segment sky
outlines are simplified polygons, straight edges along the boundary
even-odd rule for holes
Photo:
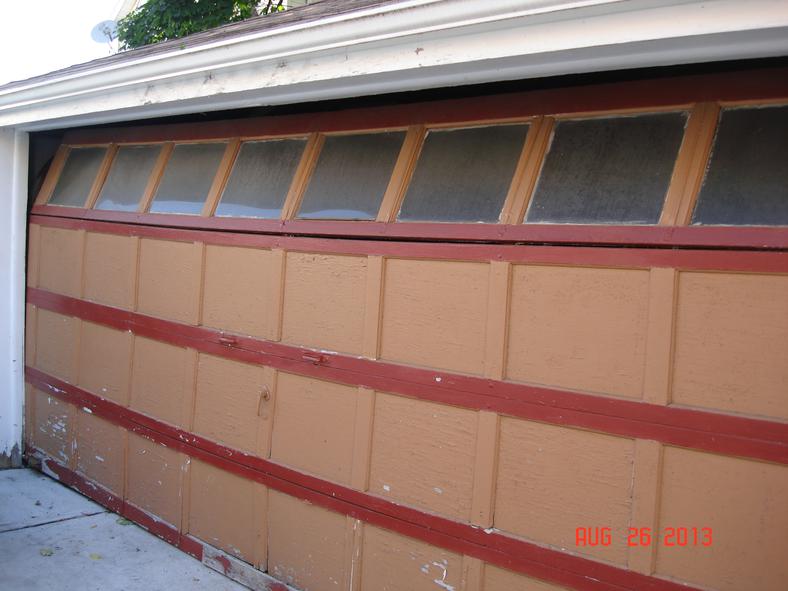
[[[23,79],[109,55],[115,51],[106,43],[98,43],[91,38],[91,29],[103,20],[114,20],[123,4],[123,0],[39,0],[32,2],[13,0],[0,0],[0,63],[0,84]]]

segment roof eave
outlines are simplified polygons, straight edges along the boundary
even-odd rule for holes
[[[788,55],[788,4],[769,0],[752,0],[743,11],[739,0],[664,2],[652,0],[505,0],[486,4],[473,0],[410,0],[373,7],[307,23],[273,29],[129,60],[103,62],[95,68],[65,71],[54,77],[0,89],[0,127],[11,126],[30,131],[224,109],[293,103],[498,81],[600,71]]]

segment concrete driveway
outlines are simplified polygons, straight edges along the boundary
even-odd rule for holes
[[[0,471],[0,588],[24,591],[49,591],[62,588],[96,591],[169,591],[186,588],[198,591],[241,591],[247,588],[226,578],[189,556],[124,519],[40,473],[25,469]]]

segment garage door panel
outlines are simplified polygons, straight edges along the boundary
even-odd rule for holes
[[[140,337],[135,336],[130,404],[131,408],[155,418],[189,430],[194,389],[194,376],[196,360],[196,353],[192,350],[182,348]]]
[[[203,245],[198,243],[165,241],[143,238],[140,242],[140,251],[138,297],[138,310],[145,314],[190,324],[197,324],[199,320],[199,311],[200,289],[202,279]]]
[[[446,261],[420,261],[392,259],[386,261],[383,297],[383,311],[381,331],[381,357],[392,361],[451,370],[462,373],[481,374],[484,368],[484,360],[489,278],[489,264]]]
[[[359,393],[357,388],[281,372],[277,379],[271,454],[272,460],[280,462],[343,484],[350,484],[354,449],[354,439],[353,426]]]
[[[75,411],[73,406],[35,388],[31,388],[32,404],[34,409],[33,422],[30,426],[31,439],[34,446],[64,464],[69,465],[73,455],[72,445],[75,431],[74,418]]]
[[[635,398],[642,396],[648,314],[649,272],[639,270],[515,265],[512,273],[511,310],[506,375],[508,379]]]
[[[40,234],[38,268],[38,286],[53,292],[73,297],[81,297],[84,236],[84,230],[75,230],[46,227],[41,227]]]
[[[30,304],[26,304],[25,309],[25,365],[35,367],[36,336],[37,330],[37,308]]]
[[[346,517],[275,491],[269,492],[268,546],[268,569],[270,574],[287,584],[306,591],[330,591],[346,588],[349,565],[345,558],[349,555],[346,534]]]
[[[745,274],[684,272],[680,274],[676,322],[675,355],[672,389],[672,401],[679,404],[788,419],[788,317],[788,276]]]
[[[369,525],[364,525],[361,576],[361,591],[398,591],[405,588],[414,591],[433,591],[437,589],[460,589],[462,577],[462,556],[446,550]]]
[[[126,492],[126,500],[135,506],[161,519],[179,529],[181,520],[182,486],[182,476],[186,459],[184,455],[174,450],[139,436],[129,433],[128,438],[128,450]]]
[[[36,367],[41,370],[51,375],[73,384],[77,379],[78,357],[81,321],[77,318],[66,316],[39,308],[37,315],[36,326]]]
[[[677,535],[671,540],[677,545],[668,547],[665,542],[658,544],[656,570],[658,574],[725,591],[756,589],[764,591],[782,591],[788,578],[788,562],[784,559],[788,548],[788,503],[784,503],[788,482],[788,467],[760,462],[668,447],[665,451],[660,506],[660,533],[669,528],[685,528],[690,531],[686,546],[680,543],[682,538]],[[701,531],[701,545],[694,545],[693,528],[709,528],[711,532],[711,545],[702,545],[707,536]]]
[[[194,428],[197,433],[222,444],[252,454],[267,455],[267,437],[272,419],[270,398],[267,402],[263,397],[265,391],[273,392],[273,371],[262,367],[241,363],[200,353],[197,372]]]
[[[206,262],[203,301],[203,324],[226,331],[270,339],[275,339],[277,328],[274,323],[278,315],[271,313],[271,308],[280,306],[278,293],[281,288],[278,262],[280,257],[269,250],[208,245],[206,249]]]
[[[76,469],[89,479],[98,483],[122,499],[124,490],[125,464],[125,446],[126,430],[90,413],[77,411],[78,428],[76,442]]]
[[[39,279],[40,253],[40,244],[41,226],[37,224],[31,224],[28,226],[27,249],[27,262],[26,285],[29,287],[37,287]]]
[[[627,564],[626,537],[630,520],[634,454],[634,440],[510,418],[501,420],[500,445],[495,507],[495,527],[528,539],[575,551],[620,564]],[[577,547],[575,530],[579,527],[610,527],[612,541],[610,545]]]
[[[190,472],[189,479],[190,486],[189,505],[189,533],[218,548],[249,563],[254,562],[257,537],[265,534],[265,519],[257,521],[255,511],[255,489],[260,485],[248,479],[235,475],[216,467],[198,460],[192,460],[189,467]]]
[[[135,337],[129,332],[123,332],[85,321],[82,325],[82,331],[80,341],[80,367],[78,385],[93,393],[122,405],[128,405],[133,343]]]
[[[129,310],[134,308],[136,295],[138,244],[139,240],[135,237],[87,232],[85,241],[84,299]]]
[[[364,326],[364,316],[367,264],[367,257],[329,255],[288,252],[286,262],[282,340],[286,342],[309,347],[354,354],[362,354]]]
[[[469,520],[473,490],[473,471],[475,455],[477,420],[476,413],[468,410],[378,393],[376,398],[369,491],[375,494],[464,521]]]
[[[564,591],[566,588],[544,582],[503,569],[487,563],[484,567],[483,591]]]

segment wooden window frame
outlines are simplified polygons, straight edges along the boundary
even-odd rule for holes
[[[165,215],[206,217],[213,214],[226,182],[240,145],[240,138],[217,138],[213,140],[178,141],[164,142],[162,146],[162,150],[151,173],[148,184],[140,202],[139,212],[154,215]],[[199,214],[171,212],[165,214],[149,212],[154,200],[167,168],[171,161],[175,148],[179,145],[204,144],[223,144],[227,144],[217,167],[217,171],[214,176]],[[138,142],[133,145],[140,145]]]
[[[416,125],[410,126],[386,194],[376,221],[401,224],[424,223],[439,223],[444,224],[448,222],[414,222],[398,221],[397,217],[402,206],[426,140],[430,131],[448,131],[507,125],[525,124],[529,126],[526,133],[526,137],[499,215],[498,224],[509,223],[511,209],[514,205],[522,188],[521,177],[530,162],[532,156],[528,146],[535,127],[545,117],[537,116],[523,116],[500,119],[473,120]],[[475,222],[458,222],[462,225]]]
[[[100,220],[141,223],[189,228],[314,235],[521,242],[629,244],[669,246],[730,246],[787,247],[785,226],[693,226],[689,223],[704,177],[721,109],[788,104],[788,67],[757,70],[584,86],[579,94],[574,88],[565,88],[320,113],[309,113],[190,124],[70,130],[57,152],[34,205],[33,213]],[[664,112],[687,111],[689,116],[659,220],[657,225],[593,224],[526,224],[522,223],[541,171],[556,121]],[[447,222],[401,222],[395,221],[429,130],[453,129],[527,122],[530,126],[497,223],[483,224]],[[406,135],[375,220],[301,220],[296,217],[326,136],[381,132],[404,129]],[[213,216],[243,142],[306,137],[307,142],[278,220]],[[149,207],[175,144],[229,142],[200,215],[150,214]],[[119,145],[160,144],[162,148],[136,213],[92,210]],[[107,154],[83,208],[47,205],[72,147],[107,146]]]
[[[405,132],[405,136],[391,176],[374,221],[384,221],[380,219],[392,198],[390,193],[398,189],[398,166],[406,153],[408,145],[408,138],[412,128],[400,126],[390,127],[382,127],[326,132],[314,132],[310,135],[300,163],[296,171],[291,189],[286,199],[282,211],[281,220],[297,220],[301,222],[312,222],[321,223],[335,221],[343,221],[357,223],[362,220],[299,220],[298,215],[304,196],[313,176],[326,139],[330,137],[362,135],[393,132]]]
[[[295,133],[270,136],[248,137],[237,137],[228,139],[228,147],[221,162],[204,207],[201,214],[202,217],[214,217],[241,151],[245,143],[287,140],[304,140],[305,146],[301,158],[297,166],[283,204],[279,219],[287,219],[282,216],[288,206],[288,199],[296,199],[300,201],[302,188],[300,184],[304,180],[299,178],[301,167],[310,165],[309,161],[313,156],[309,153],[308,161],[304,162],[309,148],[310,140],[314,134]],[[237,216],[220,216],[224,219],[232,219]],[[253,219],[272,219],[270,218],[249,218]]]

